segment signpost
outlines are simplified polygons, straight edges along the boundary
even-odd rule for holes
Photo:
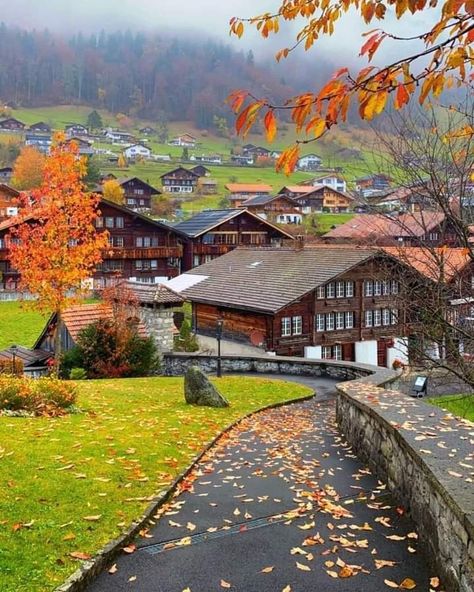
[[[417,376],[414,383],[413,388],[412,396],[420,398],[427,394],[428,377],[424,376]]]

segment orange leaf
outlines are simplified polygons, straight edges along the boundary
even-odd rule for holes
[[[264,120],[264,124],[266,132],[267,141],[272,142],[275,137],[277,130],[276,118],[272,109],[267,111]]]
[[[405,85],[400,83],[397,88],[395,106],[398,109],[402,107],[409,102],[409,94],[407,90],[406,89]]]
[[[72,558],[80,560],[87,560],[91,558],[91,556],[90,554],[77,551],[76,552],[72,552],[69,554]]]
[[[400,584],[400,589],[407,590],[411,590],[415,588],[416,587],[416,583],[413,579],[409,578],[405,578]]]
[[[130,544],[122,549],[125,553],[130,554],[134,553],[136,550],[136,545],[134,544]]]

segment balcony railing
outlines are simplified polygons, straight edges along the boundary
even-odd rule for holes
[[[182,246],[166,247],[159,247],[141,248],[135,247],[131,248],[119,247],[114,247],[110,246],[103,250],[102,254],[104,258],[115,259],[157,259],[175,257],[182,257],[183,251]]]

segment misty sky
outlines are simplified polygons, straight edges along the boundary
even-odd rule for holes
[[[269,54],[291,42],[290,33],[296,30],[295,23],[287,28],[287,35],[268,40],[262,40],[255,34],[246,35],[239,41],[228,37],[228,22],[231,16],[254,16],[259,13],[274,10],[279,4],[279,0],[78,0],[74,2],[62,0],[0,0],[0,17],[6,24],[41,30],[45,28],[66,34],[81,31],[86,34],[104,29],[109,31],[128,28],[136,30],[160,30],[179,35],[184,29],[215,37],[231,42],[236,48],[253,49],[256,56]],[[352,61],[356,58],[362,41],[361,33],[376,26],[365,27],[356,16],[347,16],[338,27],[338,34],[332,39],[324,42],[310,53],[313,60],[330,55],[331,61],[339,66]],[[411,18],[409,23],[399,24],[390,14],[384,24],[385,28],[411,36],[425,30],[430,20],[426,14]],[[397,55],[399,49],[395,47],[390,50],[390,56]]]

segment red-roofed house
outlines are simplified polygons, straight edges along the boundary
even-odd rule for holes
[[[231,207],[238,208],[248,199],[263,195],[270,195],[273,189],[271,185],[263,184],[230,183],[225,185],[225,188],[228,192],[228,197],[231,203]]]

